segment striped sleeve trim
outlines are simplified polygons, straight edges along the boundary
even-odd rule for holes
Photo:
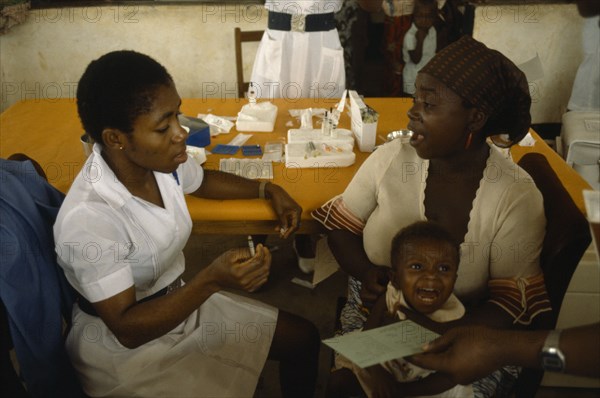
[[[329,230],[341,229],[342,230],[347,230],[357,235],[362,235],[365,224],[361,219],[353,214],[346,206],[341,195],[335,197],[320,207],[311,212],[311,216]]]
[[[551,307],[545,286],[543,274],[542,273],[527,278],[509,279],[494,279],[488,282],[488,286],[490,290],[490,301],[507,311],[514,319],[514,323],[519,323],[528,326],[537,315],[544,312],[551,311]]]

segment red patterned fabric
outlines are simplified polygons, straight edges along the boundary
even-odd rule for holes
[[[357,235],[362,235],[365,223],[351,212],[345,205],[341,196],[338,196],[312,212],[311,215],[314,219],[320,222],[326,228],[330,230],[338,229],[347,230]]]
[[[551,311],[550,301],[547,293],[543,274],[539,274],[528,278],[510,279],[496,279],[489,281],[488,285],[490,292],[490,302],[491,302],[501,307],[515,318],[514,323],[529,325],[535,316],[543,312]]]

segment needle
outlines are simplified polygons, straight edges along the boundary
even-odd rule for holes
[[[250,252],[251,256],[254,257],[256,253],[255,252],[254,242],[253,241],[251,236],[249,234],[248,237],[248,245]]]

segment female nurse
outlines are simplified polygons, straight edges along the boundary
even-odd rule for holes
[[[77,107],[83,126],[95,141],[93,151],[69,191],[54,226],[58,262],[80,297],[72,312],[73,325],[66,342],[67,350],[87,395],[96,397],[121,396],[168,397],[231,397],[252,396],[266,358],[280,360],[280,380],[284,396],[309,397],[314,393],[320,337],[314,325],[303,319],[259,302],[230,293],[225,289],[241,289],[252,293],[267,281],[272,257],[264,246],[258,245],[253,256],[247,248],[228,250],[184,283],[181,278],[186,262],[182,251],[191,232],[192,223],[184,198],[185,193],[211,199],[268,198],[287,237],[297,229],[301,208],[283,189],[273,184],[263,184],[216,171],[204,170],[186,155],[186,132],[177,121],[181,101],[171,77],[163,66],[148,56],[131,51],[114,51],[90,63],[77,86]]]

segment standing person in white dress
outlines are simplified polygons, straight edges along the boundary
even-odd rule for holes
[[[340,98],[345,88],[345,75],[343,50],[341,46],[334,16],[341,8],[343,0],[286,0],[280,1],[266,0],[265,7],[269,12],[267,29],[258,48],[253,68],[251,81],[257,85],[258,95],[263,98]]]
[[[251,292],[261,287],[270,275],[271,255],[265,247],[257,244],[255,256],[247,248],[227,250],[185,283],[180,279],[185,267],[183,250],[191,231],[192,224],[183,193],[214,199],[269,198],[287,237],[297,229],[301,208],[281,187],[270,183],[265,184],[212,170],[204,170],[186,154],[186,132],[180,125],[177,117],[181,101],[171,77],[163,66],[148,56],[131,51],[117,51],[102,56],[88,66],[78,85],[77,102],[79,115],[85,129],[95,140],[94,149],[69,191],[53,227],[59,263],[80,297],[73,309],[73,325],[66,342],[67,350],[87,395],[95,397],[133,396],[154,397],[233,397],[252,396],[266,358],[280,360],[280,377],[283,397],[311,397],[315,387],[320,340],[317,329],[306,320],[259,302],[229,293],[224,289],[240,289]],[[201,263],[207,261],[199,257],[190,260]]]
[[[264,7],[268,10],[268,26],[259,45],[254,63],[251,80],[260,98],[341,98],[345,87],[344,51],[341,45],[334,15],[342,6],[342,0],[299,0],[295,1],[285,0],[281,1],[267,0]],[[315,248],[317,239],[308,235],[296,235],[294,245],[298,258],[298,263],[301,270],[306,273],[314,271],[316,258]],[[264,241],[266,236],[256,236],[256,241]]]
[[[580,15],[585,18],[582,30],[582,41],[583,59],[577,71],[567,109],[571,111],[590,112],[598,112],[600,108],[600,3],[592,0],[581,0],[577,2],[577,7]]]

